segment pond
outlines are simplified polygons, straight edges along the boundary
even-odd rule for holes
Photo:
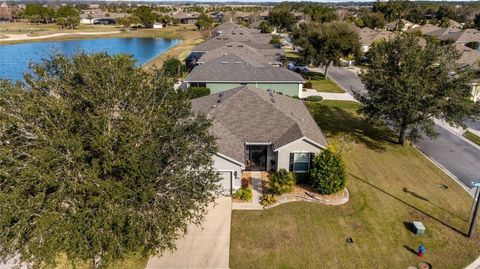
[[[149,38],[105,38],[103,39],[73,40],[63,41],[41,42],[26,43],[5,45],[0,45],[0,79],[23,80],[23,73],[29,71],[29,63],[35,62],[39,62],[53,53],[58,52],[67,55],[71,55],[78,51],[93,52],[107,52],[110,54],[116,54],[121,53],[133,55],[137,62],[137,65],[143,65],[157,56],[163,53],[180,42],[178,39]]]

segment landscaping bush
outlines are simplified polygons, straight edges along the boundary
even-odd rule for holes
[[[269,176],[270,184],[270,191],[274,194],[280,195],[286,193],[292,192],[295,184],[295,177],[293,173],[289,172],[285,169],[281,169],[277,172],[273,173]]]
[[[315,102],[324,100],[323,99],[323,97],[321,96],[309,96],[305,98],[306,101],[310,101]]]
[[[233,198],[234,198],[246,201],[251,201],[253,197],[252,189],[248,187],[241,187],[240,189],[233,194]]]
[[[177,78],[181,76],[182,74],[182,62],[176,58],[168,58],[164,63],[162,68],[164,72],[167,76]]]
[[[335,153],[333,149],[329,148],[316,155],[313,160],[312,165],[310,172],[310,177],[313,187],[318,193],[326,195],[333,194],[338,192],[344,189],[346,185],[346,171],[344,163],[341,158],[341,156],[339,153]]]
[[[204,96],[206,96],[210,94],[210,89],[205,87],[189,87],[186,91],[186,92],[190,99],[198,98]]]
[[[278,47],[280,47],[281,43],[280,37],[277,35],[273,35],[271,41],[270,39],[270,44],[272,44]]]
[[[308,81],[304,83],[303,86],[305,88],[312,89],[313,87],[313,85],[311,81]]]
[[[271,205],[277,202],[278,201],[277,197],[273,194],[269,193],[262,195],[261,205],[264,207]]]

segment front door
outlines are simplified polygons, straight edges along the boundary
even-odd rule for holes
[[[255,171],[265,171],[267,167],[267,146],[255,145],[247,145],[246,148],[246,170]]]

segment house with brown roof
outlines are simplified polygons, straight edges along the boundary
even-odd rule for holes
[[[245,86],[198,98],[192,100],[192,110],[197,114],[202,114],[213,121],[211,131],[217,139],[218,152],[213,156],[214,167],[221,175],[221,186],[225,192],[230,193],[241,187],[241,172],[246,171],[276,171],[283,168],[296,173],[307,173],[310,169],[310,165],[313,155],[328,147],[328,142],[302,101],[269,91]]]
[[[395,35],[393,32],[387,31],[379,31],[371,29],[367,27],[363,27],[365,28],[357,28],[357,31],[359,35],[360,41],[360,43],[364,52],[367,52],[372,44],[383,40],[388,40],[394,36]]]

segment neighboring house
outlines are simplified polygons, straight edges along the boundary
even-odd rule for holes
[[[127,17],[131,16],[131,14],[125,13],[110,13],[99,10],[90,10],[83,12],[80,16],[80,23],[83,24],[115,24],[116,20],[120,18]]]
[[[200,13],[196,12],[188,13],[178,12],[180,13],[175,13],[171,16],[175,19],[177,19],[179,20],[181,24],[195,24],[198,20],[200,16]]]
[[[400,19],[386,24],[386,30],[391,31],[406,31],[420,27],[420,25],[413,23],[404,19]]]
[[[271,39],[271,35],[261,33],[257,30],[247,28],[231,22],[227,22],[220,25],[215,28],[216,36],[197,45],[192,49],[190,54],[186,57],[185,62],[188,70],[192,70],[201,56],[207,53],[229,45],[234,43],[241,43],[255,50],[266,58],[270,58],[275,55],[279,55],[283,58],[285,54],[283,50],[276,47],[269,43]]]
[[[442,28],[436,25],[430,24],[426,24],[418,27],[409,31],[409,32],[416,31],[420,31],[422,34],[427,35],[427,34],[441,29]]]
[[[201,55],[195,64],[203,64],[209,62],[225,55],[231,54],[235,54],[243,59],[248,62],[258,62],[262,64],[267,64],[273,66],[279,67],[283,65],[284,55],[284,51],[281,49],[267,49],[261,50],[253,48],[240,42],[230,42],[232,43],[227,43],[223,46],[217,48],[207,52]]]
[[[0,21],[10,21],[12,18],[12,8],[7,5],[7,3],[4,3],[0,4]]]
[[[156,22],[157,23],[155,23],[152,25],[153,29],[161,29],[165,27],[165,24]]]
[[[460,59],[457,60],[457,64],[458,64],[462,67],[470,66],[471,67],[475,69],[479,69],[480,58],[480,54],[478,51],[468,47],[467,48],[464,44],[458,43],[456,44],[455,45],[456,49],[460,51],[461,55]]]
[[[451,40],[457,43],[479,42],[480,42],[480,31],[479,31],[475,29],[466,29],[462,31],[450,32],[446,35],[439,37],[439,39],[444,40]]]
[[[434,37],[438,39],[443,39],[443,37],[447,36],[453,33],[459,32],[462,30],[460,29],[452,26],[450,27],[442,27],[444,28],[436,27],[430,27],[430,26],[427,28],[422,28],[425,29],[421,32],[424,32],[423,33],[424,35]],[[428,32],[427,30],[428,28]]]
[[[322,132],[301,100],[296,99],[260,89],[245,87],[239,87],[230,90],[192,100],[192,110],[198,114],[203,114],[212,120],[213,124],[211,130],[217,139],[218,152],[213,156],[215,170],[219,172],[222,178],[221,185],[225,193],[231,193],[241,187],[241,172],[246,171],[276,171],[282,168],[298,173],[309,172],[312,157],[329,145]]]
[[[357,31],[359,35],[360,39],[360,43],[362,47],[362,52],[367,52],[372,44],[383,40],[388,40],[394,36],[395,35],[393,32],[387,31],[378,31],[370,29],[370,28],[365,27],[363,28],[357,28]]]
[[[454,20],[450,19],[449,18],[449,23],[450,25],[448,26],[451,26],[461,29],[463,28],[463,25],[460,23]]]
[[[302,76],[285,68],[279,68],[257,62],[248,62],[234,54],[230,54],[218,58],[207,63],[196,66],[189,74],[185,80],[187,87],[206,87],[210,89],[212,94],[225,91],[231,89],[241,86],[247,86],[259,88],[266,90],[270,89],[285,95],[302,97],[303,84],[304,80]]]

